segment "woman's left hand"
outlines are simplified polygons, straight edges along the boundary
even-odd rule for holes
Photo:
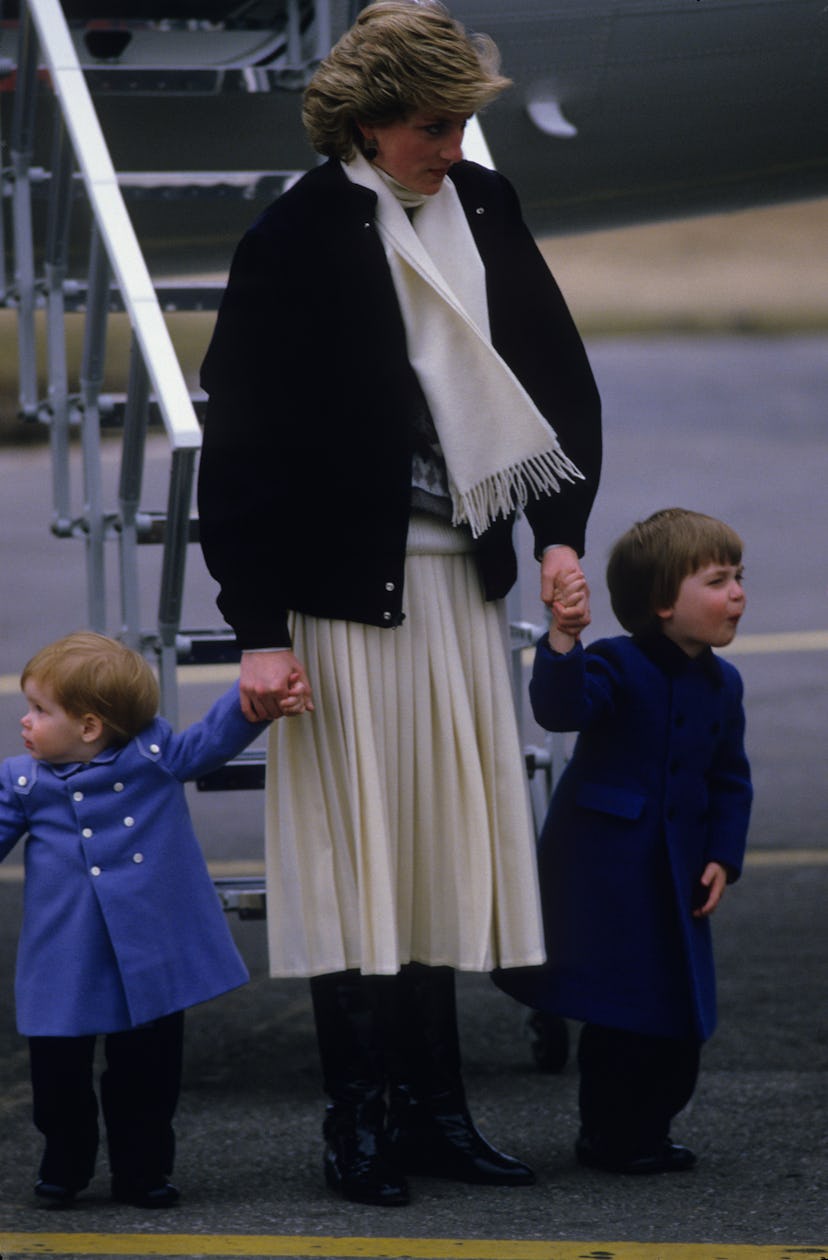
[[[577,553],[570,547],[562,545],[551,548],[544,553],[541,563],[541,598],[544,604],[554,612],[556,622],[561,630],[580,631],[590,624],[589,591]]]

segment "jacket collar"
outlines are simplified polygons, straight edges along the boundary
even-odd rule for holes
[[[634,637],[634,642],[653,664],[669,677],[674,677],[695,672],[706,674],[715,685],[722,685],[722,674],[720,664],[711,648],[707,647],[696,657],[690,657],[669,638],[663,634],[652,633]]]

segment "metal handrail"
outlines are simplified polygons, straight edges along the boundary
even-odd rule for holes
[[[35,309],[38,302],[31,215],[32,141],[38,69],[45,64],[57,105],[45,262],[47,289],[47,353],[53,463],[54,532],[82,534],[87,553],[88,621],[92,628],[106,631],[105,542],[118,525],[123,639],[137,647],[143,646],[137,595],[136,503],[141,489],[149,391],[153,392],[170,447],[171,456],[163,562],[155,644],[159,652],[162,710],[174,725],[177,721],[177,635],[180,622],[195,463],[201,444],[200,426],[128,212],[69,29],[57,0],[30,0],[21,6],[17,89],[12,140],[13,207],[21,374],[21,410],[30,417],[39,415],[35,361]],[[73,162],[78,167],[93,217],[85,330],[80,379],[80,400],[85,513],[81,522],[72,522],[69,507],[69,402],[63,327],[68,221]],[[110,278],[114,277],[132,328],[132,357],[125,423],[118,513],[107,514],[104,508],[100,467],[100,419]]]
[[[138,242],[121,193],[118,181],[82,69],[60,4],[55,0],[29,0],[25,7],[36,28],[39,45],[60,105],[97,227],[119,286],[156,395],[161,416],[173,449],[200,448],[201,436],[195,412]]]

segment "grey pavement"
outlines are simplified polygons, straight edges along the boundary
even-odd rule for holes
[[[320,1164],[321,1091],[306,983],[268,980],[262,923],[234,921],[234,931],[254,977],[249,987],[190,1014],[176,1177],[185,1197],[174,1212],[152,1215],[108,1202],[104,1159],[91,1189],[70,1213],[44,1213],[30,1198],[40,1141],[31,1126],[25,1044],[14,1031],[11,977],[22,890],[9,861],[0,868],[0,1228],[22,1231],[246,1233],[551,1239],[610,1240],[783,1244],[828,1251],[828,947],[825,747],[828,681],[825,650],[789,651],[791,632],[826,630],[826,587],[828,338],[618,339],[589,347],[606,405],[607,463],[585,560],[594,591],[594,635],[615,632],[601,584],[609,542],[634,519],[673,502],[726,517],[744,537],[749,605],[739,640],[749,649],[752,635],[780,635],[777,650],[733,656],[745,678],[749,744],[757,788],[751,860],[741,883],[729,891],[715,921],[720,977],[720,1028],[706,1048],[698,1094],[673,1131],[701,1156],[691,1174],[629,1179],[580,1169],[571,1154],[577,1115],[577,1076],[572,1059],[561,1076],[544,1076],[534,1068],[523,1031],[523,1011],[479,976],[461,976],[459,986],[467,1082],[475,1116],[489,1137],[535,1166],[539,1184],[526,1190],[496,1190],[416,1179],[412,1205],[391,1211],[344,1204],[324,1190]],[[84,621],[82,547],[48,535],[48,477],[43,450],[0,449],[0,675],[14,674],[36,646]],[[193,799],[199,833],[211,860],[260,859],[260,799],[250,795]],[[191,624],[214,622],[211,585],[194,553],[188,577]],[[0,756],[18,750],[18,698],[0,693]],[[184,719],[197,715],[209,696],[206,687],[183,688]],[[524,615],[539,620],[529,563],[521,597]]]

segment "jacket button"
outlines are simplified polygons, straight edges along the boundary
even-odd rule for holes
[[[160,751],[160,745],[154,743],[149,746],[149,751],[154,754],[158,754]]]
[[[82,830],[82,836],[87,839],[92,837],[93,833],[92,829],[87,827]]]
[[[73,794],[73,801],[79,802],[84,799],[84,795],[82,791],[75,791]]]
[[[28,781],[27,776],[23,775],[20,775],[17,780],[17,784],[21,787],[26,785]]]
[[[123,819],[124,826],[129,827],[127,828],[134,826],[135,821],[133,817],[128,816]]]
[[[96,865],[90,868],[90,872],[92,876],[97,877],[101,875],[101,868]]]
[[[140,852],[136,852],[132,859],[134,863],[138,864],[142,863],[144,859],[144,855]]]
[[[393,592],[395,588],[395,584],[391,581],[385,582],[385,590],[388,592]]]
[[[124,784],[121,782],[116,782],[113,786],[113,790],[116,792],[120,792],[124,790]]]
[[[386,611],[382,613],[383,620],[387,622],[391,620],[392,616],[392,612]]]

